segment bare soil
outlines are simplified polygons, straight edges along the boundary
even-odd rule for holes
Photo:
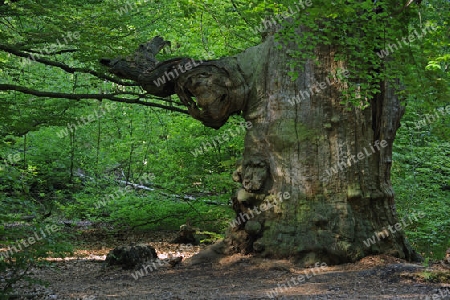
[[[218,262],[197,264],[193,265],[191,257],[207,246],[182,247],[170,243],[176,236],[176,232],[159,231],[138,235],[125,234],[112,236],[107,236],[94,231],[86,231],[77,243],[78,247],[73,257],[52,260],[50,266],[32,269],[34,276],[49,283],[49,287],[39,286],[27,287],[27,283],[20,283],[15,287],[16,299],[140,299],[271,299],[338,299],[450,299],[449,269],[439,261],[428,267],[418,264],[408,263],[399,259],[383,255],[367,257],[356,263],[312,269],[298,267],[291,260],[272,260],[240,255],[222,258]],[[131,242],[145,243],[155,247],[159,258],[182,255],[184,259],[181,263],[173,267],[168,265],[160,266],[152,271],[142,272],[143,276],[136,279],[131,275],[136,271],[124,270],[118,267],[105,268],[103,262],[108,252],[115,247]],[[440,278],[448,283],[426,281],[429,278]],[[297,280],[298,275],[309,275],[302,283]],[[269,293],[279,286],[284,288],[278,290],[278,295]],[[435,294],[442,298],[431,298]]]

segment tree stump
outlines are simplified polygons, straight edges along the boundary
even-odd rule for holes
[[[105,262],[107,266],[120,265],[123,269],[127,270],[132,269],[137,269],[146,263],[153,260],[158,259],[157,254],[155,249],[151,246],[143,244],[138,244],[136,245],[125,245],[119,246],[109,252],[106,258]]]
[[[196,229],[194,228],[187,221],[187,224],[180,225],[180,229],[178,235],[171,243],[186,244],[198,245],[199,243],[199,239],[195,237]]]

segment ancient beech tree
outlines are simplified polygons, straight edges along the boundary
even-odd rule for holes
[[[331,264],[355,261],[369,254],[385,253],[415,261],[419,257],[410,247],[401,231],[389,232],[388,228],[400,222],[396,214],[393,191],[390,180],[390,171],[392,160],[392,145],[404,111],[392,85],[386,81],[380,82],[380,93],[371,99],[369,108],[354,106],[350,109],[341,104],[342,93],[347,87],[342,75],[349,71],[344,61],[336,59],[332,46],[323,46],[315,49],[320,65],[308,60],[299,75],[294,81],[288,73],[289,53],[289,44],[280,47],[270,34],[261,44],[232,57],[206,61],[195,61],[189,58],[177,58],[162,62],[157,61],[156,54],[168,43],[159,37],[141,45],[134,54],[124,58],[102,59],[101,63],[117,76],[137,82],[149,93],[161,97],[176,94],[188,109],[190,115],[207,126],[218,129],[226,122],[231,114],[240,114],[253,125],[246,133],[243,157],[232,178],[243,185],[233,200],[238,222],[229,231],[222,248],[225,253],[241,252],[258,254],[267,257],[295,257],[301,262],[307,264],[319,261]],[[367,239],[375,235],[376,239],[368,246]]]

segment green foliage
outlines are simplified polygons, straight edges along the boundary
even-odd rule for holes
[[[224,235],[222,234],[218,234],[214,232],[206,231],[200,231],[195,234],[196,239],[197,238],[198,238],[200,243],[208,244],[212,244],[218,240],[224,238]]]
[[[45,155],[41,154],[36,162],[33,158],[33,145],[30,152],[22,151],[28,147],[26,135],[22,138],[17,138],[12,135],[8,135],[1,139],[0,150],[0,218],[2,225],[0,229],[0,273],[4,274],[4,280],[0,285],[0,296],[4,296],[10,293],[14,284],[25,279],[30,284],[38,282],[28,273],[32,268],[46,263],[45,258],[50,257],[63,257],[71,251],[71,246],[66,242],[67,238],[66,234],[59,230],[49,232],[48,228],[55,224],[43,220],[52,213],[53,199],[61,198],[62,194],[53,188],[54,181],[58,182],[58,173],[53,170],[54,163],[51,163]],[[42,153],[50,153],[48,147],[41,145]],[[12,250],[8,252],[10,246]]]
[[[350,73],[347,83],[348,88],[344,94],[343,104],[350,103],[355,106],[367,107],[373,97],[381,92],[380,81],[386,80],[396,84],[399,79],[401,83],[400,89],[404,89],[408,96],[417,98],[426,97],[432,93],[434,99],[441,100],[449,95],[450,78],[447,70],[449,37],[446,33],[448,29],[448,18],[443,18],[450,13],[450,4],[446,1],[426,1],[420,6],[414,4],[404,8],[398,7],[398,1],[375,1],[369,0],[352,2],[340,1],[314,0],[312,6],[304,9],[305,13],[299,13],[292,19],[286,19],[282,24],[283,28],[276,36],[283,46],[295,46],[297,50],[288,50],[292,59],[289,65],[291,78],[295,80],[303,69],[304,63],[311,59],[321,63],[315,52],[318,47],[331,47],[337,61],[343,62]],[[285,12],[294,5],[291,1],[282,1]],[[420,39],[415,34],[415,30],[419,31]]]
[[[37,214],[40,210],[34,203],[26,200],[13,199],[5,196],[0,196],[0,218],[4,224],[0,228],[0,273],[5,274],[4,280],[0,285],[0,296],[8,295],[12,290],[15,283],[24,280],[31,284],[36,283],[43,283],[33,278],[33,277],[28,271],[37,266],[46,264],[45,258],[50,257],[64,257],[72,251],[71,245],[66,242],[69,237],[61,229],[60,225],[47,222],[43,222],[41,216]],[[24,216],[29,214],[34,218],[28,222],[23,222]]]
[[[426,216],[406,229],[407,236],[412,243],[424,256],[441,259],[445,256],[445,252],[450,246],[450,221],[448,217],[450,210],[448,205],[449,191],[442,188],[449,185],[450,171],[450,144],[448,140],[448,130],[450,123],[450,114],[443,115],[434,121],[430,116],[436,114],[438,107],[430,111],[427,104],[421,104],[417,102],[408,107],[407,112],[403,119],[402,126],[399,130],[394,148],[392,174],[394,188],[396,192],[397,207],[401,217],[410,215],[414,211],[424,212]]]
[[[436,283],[450,283],[450,272],[446,271],[425,271],[421,273],[419,277],[421,277],[426,281]]]

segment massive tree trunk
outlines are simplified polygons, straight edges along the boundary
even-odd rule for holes
[[[227,234],[225,253],[250,252],[267,257],[295,257],[305,264],[321,261],[330,264],[352,262],[370,254],[385,253],[410,260],[419,258],[408,244],[402,231],[387,228],[400,222],[395,211],[394,194],[390,180],[390,171],[392,159],[392,145],[404,110],[401,106],[392,86],[385,82],[381,83],[382,93],[372,100],[370,108],[346,107],[340,104],[346,85],[342,79],[346,70],[345,62],[335,61],[332,48],[324,47],[317,50],[320,66],[308,61],[296,80],[292,82],[287,66],[290,59],[286,46],[280,50],[271,36],[265,42],[236,56],[213,61],[191,61],[191,68],[185,67],[191,60],[182,58],[160,63],[153,58],[164,45],[163,40],[157,37],[126,59],[102,60],[116,75],[137,81],[150,93],[164,97],[176,93],[188,108],[191,115],[208,126],[219,129],[232,113],[242,113],[246,121],[252,124],[245,137],[245,148],[242,161],[232,177],[243,185],[233,200],[237,218]],[[165,75],[169,81],[156,87],[155,80]],[[180,71],[168,78],[174,68]],[[155,49],[144,55],[145,49]],[[371,243],[367,241],[380,233]],[[152,47],[156,43],[162,47]]]

